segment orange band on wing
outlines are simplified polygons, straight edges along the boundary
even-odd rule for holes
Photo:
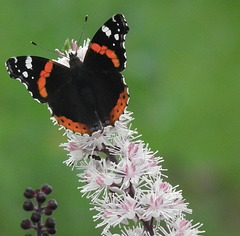
[[[90,44],[92,45],[90,46],[93,51],[102,55],[106,55],[110,60],[111,58],[112,64],[113,62],[114,67],[119,68],[120,66],[120,62],[114,50],[108,49],[108,47],[104,46],[100,46],[99,44],[93,43],[94,44]]]
[[[124,113],[124,111],[127,106],[129,98],[128,90],[127,86],[122,93],[121,93],[117,102],[117,104],[113,109],[111,112],[110,117],[110,121],[113,126],[115,122],[119,120],[120,116]]]
[[[54,62],[50,61],[48,62],[47,62],[44,68],[45,69],[41,71],[40,76],[40,77],[37,83],[40,95],[44,98],[47,98],[48,94],[45,85],[46,87],[46,80],[49,76],[50,78],[50,74],[53,68],[53,63]]]
[[[66,116],[61,116],[59,117],[55,115],[54,116],[54,117],[59,124],[60,125],[74,132],[82,134],[90,134],[88,135],[92,134],[92,132],[88,126],[77,122],[73,122],[72,120],[65,117]]]

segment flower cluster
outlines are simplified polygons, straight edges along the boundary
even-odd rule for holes
[[[187,235],[195,236],[205,232],[199,230],[201,224],[192,225],[192,221],[185,220],[185,214],[189,214],[192,212],[182,195],[182,191],[173,186],[166,181],[165,171],[162,167],[163,158],[157,156],[157,153],[152,151],[140,138],[137,131],[131,129],[132,113],[126,111],[115,124],[114,126],[109,126],[91,135],[79,135],[67,130],[66,134],[68,138],[68,142],[61,145],[68,153],[69,158],[64,163],[79,171],[78,178],[82,184],[79,188],[82,194],[91,200],[92,206],[91,210],[97,211],[93,221],[98,221],[97,227],[103,227],[102,235],[108,236],[113,235],[131,236],[148,235],[180,236]],[[68,47],[66,54],[73,51],[77,52],[82,61],[89,41],[85,42],[83,48],[77,46],[76,42],[72,41],[72,47]],[[112,234],[111,231],[115,227],[121,227],[121,234]],[[132,223],[136,225],[131,228],[127,228],[122,226]],[[63,63],[65,57],[58,61]]]

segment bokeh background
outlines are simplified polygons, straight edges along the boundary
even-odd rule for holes
[[[67,158],[66,152],[57,146],[67,139],[49,119],[49,112],[46,107],[35,102],[20,83],[10,79],[3,64],[10,56],[25,55],[36,55],[56,59],[56,55],[33,46],[28,42],[32,40],[50,49],[61,48],[66,38],[79,39],[85,15],[90,15],[83,37],[91,37],[102,24],[115,13],[124,13],[131,29],[126,42],[128,57],[127,69],[124,73],[131,95],[129,110],[133,111],[135,119],[133,125],[154,151],[159,150],[159,154],[165,158],[163,166],[168,169],[169,182],[173,185],[178,185],[193,211],[192,218],[194,223],[202,222],[207,235],[240,235],[240,192],[239,188],[240,172],[240,114],[239,110],[240,90],[240,2],[231,0],[195,1],[162,1],[158,0],[144,1],[77,0],[19,1],[1,1],[0,18],[0,151],[0,236],[24,235],[24,231],[19,228],[20,221],[30,215],[22,210],[23,194],[24,189],[30,186],[37,188],[47,182],[55,188],[52,197],[57,199],[59,207],[55,214],[59,236],[72,235],[100,235],[101,229],[94,229],[95,223],[92,223],[93,212],[88,212],[89,202],[82,197],[77,189],[79,185],[75,172],[61,163]]]

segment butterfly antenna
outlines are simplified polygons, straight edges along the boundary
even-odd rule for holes
[[[63,54],[60,55],[61,54],[57,51],[46,48],[32,41],[30,41],[31,45],[32,43],[33,45],[38,47],[42,49],[50,52],[58,55],[59,57],[59,55],[64,57],[66,56]]]
[[[86,15],[85,18],[83,26],[79,39],[77,43],[77,45],[80,45],[80,43],[82,39],[83,34],[86,26],[86,24],[88,20],[88,15]]]

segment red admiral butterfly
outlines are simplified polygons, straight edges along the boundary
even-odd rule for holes
[[[59,124],[72,131],[82,134],[91,134],[96,131],[100,130],[109,125],[113,126],[123,113],[127,105],[129,99],[128,88],[121,73],[126,67],[126,61],[125,38],[129,28],[124,16],[120,14],[116,14],[103,25],[97,32],[93,38],[87,51],[83,61],[80,60],[76,52],[69,53],[68,66],[59,63],[55,61],[40,57],[32,56],[23,56],[11,58],[6,62],[6,67],[8,72],[12,78],[20,80],[27,88],[33,98],[41,103],[47,103],[52,110],[52,114]]]

